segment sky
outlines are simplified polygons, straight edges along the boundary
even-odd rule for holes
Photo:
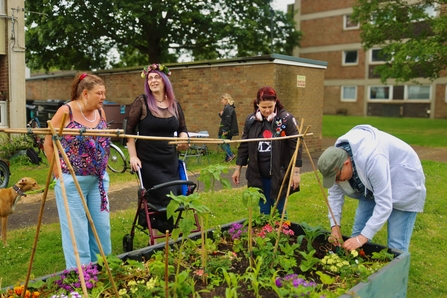
[[[275,10],[281,10],[285,12],[286,12],[288,3],[289,4],[292,4],[296,1],[292,0],[273,0],[272,5]]]

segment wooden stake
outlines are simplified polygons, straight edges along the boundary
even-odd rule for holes
[[[169,230],[166,230],[165,235],[166,235],[165,238],[165,294],[166,298],[170,297],[169,296],[169,280],[168,282],[169,274],[168,276],[169,270],[169,250],[170,252],[169,245]]]
[[[37,246],[37,242],[39,237],[40,230],[43,216],[43,213],[50,183],[51,183],[53,176],[53,174],[54,158],[51,158],[49,171],[48,172],[45,188],[42,198],[41,206],[40,208],[36,230],[36,234],[35,236],[31,254],[27,272],[26,279],[24,285],[24,289],[21,297],[24,298],[31,273],[32,266]]]

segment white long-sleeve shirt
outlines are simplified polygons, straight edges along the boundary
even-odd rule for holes
[[[398,210],[412,212],[422,212],[426,199],[425,177],[420,160],[416,152],[405,142],[387,133],[381,131],[369,125],[358,125],[336,140],[335,145],[346,142],[350,143],[355,166],[360,179],[367,189],[371,190],[374,195],[375,206],[372,216],[367,222],[361,234],[370,240],[381,229],[391,214],[393,208]],[[349,191],[349,187],[342,187],[344,183],[336,184],[329,189],[328,200],[336,220],[340,225],[345,195],[357,199],[361,194]],[[332,226],[335,224],[329,212],[329,218]]]

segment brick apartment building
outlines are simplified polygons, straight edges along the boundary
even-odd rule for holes
[[[373,68],[385,62],[379,58],[380,48],[374,48],[367,51],[362,50],[359,25],[350,20],[356,0],[295,0],[294,6],[297,29],[303,32],[301,47],[295,50],[294,56],[328,62],[328,67],[325,73],[323,114],[339,114],[373,116],[447,118],[447,76],[443,76],[432,82],[427,79],[418,78],[420,85],[410,83],[396,84],[392,80],[388,80],[386,85],[382,84],[378,76],[373,74]],[[425,10],[427,14],[436,16],[437,10],[433,8]]]

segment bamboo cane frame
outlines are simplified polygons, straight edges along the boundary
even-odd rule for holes
[[[186,138],[172,137],[158,137],[124,134],[123,130],[117,130],[105,129],[107,130],[91,129],[84,130],[76,129],[64,129],[61,133],[61,135],[73,135],[96,136],[114,137],[125,138],[130,138],[146,140],[160,140],[169,141],[169,144],[193,144],[197,143],[214,144],[237,143],[271,140],[275,141],[300,137],[305,135],[294,135],[281,137],[271,138],[242,139],[238,140],[230,140],[211,138],[200,138],[190,137]],[[0,129],[0,132],[10,133],[31,134],[43,134],[41,135],[51,134],[51,131],[47,128],[39,128],[35,129]],[[308,132],[306,136],[311,136],[314,134]],[[58,128],[54,132],[59,133]]]
[[[61,152],[74,178],[75,183],[80,195],[97,242],[112,284],[117,298],[119,295],[114,282],[95,229],[81,190],[67,157],[64,152],[59,140],[54,140],[55,136],[70,135],[101,136],[110,137],[131,138],[147,140],[162,140],[169,141],[169,144],[193,144],[197,143],[208,144],[237,143],[261,141],[271,140],[272,141],[277,141],[294,138],[297,138],[297,146],[294,154],[286,172],[286,174],[291,171],[293,162],[296,162],[297,155],[301,140],[305,146],[308,155],[311,161],[314,171],[316,171],[309,152],[304,140],[304,136],[312,136],[314,133],[308,133],[310,126],[308,126],[304,133],[295,135],[267,139],[263,138],[235,140],[231,140],[208,138],[193,138],[163,137],[157,137],[134,135],[124,134],[124,130],[108,129],[103,130],[91,129],[86,130],[72,129],[55,129],[51,124],[48,120],[49,128],[21,129],[0,129],[0,132],[28,134],[53,134],[53,146],[56,145]],[[79,254],[77,251],[74,236],[72,236],[72,242],[74,243],[75,253],[76,256],[82,284],[84,291],[85,283],[82,273],[82,268],[80,265]],[[283,222],[290,189],[287,190],[285,206],[281,218],[281,223]],[[55,159],[61,175],[60,160],[55,149]],[[65,187],[61,178],[61,186],[63,189],[64,199],[64,203],[68,204],[65,192]],[[48,189],[49,179],[48,177],[44,195],[46,196]],[[327,198],[323,190],[322,191],[327,205],[330,209]],[[72,233],[71,217],[68,214],[67,218],[69,221]],[[302,131],[304,119],[302,119],[300,129],[297,131]],[[290,175],[289,183],[289,188],[293,177]],[[283,180],[280,191],[282,191],[285,181]],[[317,179],[321,188],[321,183],[316,172]],[[52,167],[48,176],[51,178]],[[273,210],[277,207],[278,199],[277,201]],[[52,158],[51,165],[55,164]],[[331,215],[335,219],[331,209]],[[29,271],[32,265],[31,259]],[[41,215],[38,220],[41,221]],[[67,212],[69,211],[66,205]]]
[[[301,143],[301,139],[304,137],[298,137],[297,142],[294,153],[290,161],[287,169],[285,173],[285,178],[289,174],[288,184],[284,205],[281,216],[280,222],[277,233],[277,240],[274,247],[274,253],[276,253],[278,248],[280,235],[283,226],[288,200],[290,193],[290,189],[293,179],[292,170],[296,162],[297,157]],[[272,211],[273,214],[280,200],[282,190],[284,186],[286,179],[283,179],[276,201],[275,205]],[[304,119],[301,119],[301,124],[299,128],[298,127],[298,132],[302,131],[304,123]],[[310,128],[310,126],[307,126],[304,136]]]
[[[107,272],[113,289],[115,293],[116,297],[120,297],[110,269],[105,255],[98,235],[84,196],[79,184],[72,166],[65,152],[59,139],[60,136],[55,131],[50,121],[47,121],[48,125],[50,128],[53,135],[53,146],[57,145],[58,150],[54,150],[54,158],[56,162],[59,174],[60,183],[61,185],[64,202],[67,218],[69,224],[71,237],[78,268],[78,272],[81,278],[82,266],[80,262],[79,253],[77,249],[76,242],[73,231],[67,197],[66,196],[65,186],[63,180],[62,171],[58,151],[60,152],[63,157],[66,164],[72,176],[84,207],[88,220],[96,241]],[[65,113],[63,118],[61,128],[60,130],[62,134],[62,126],[68,113]],[[82,273],[81,283],[84,289],[85,285],[85,281]],[[55,141],[54,136],[58,136],[59,137]],[[88,296],[85,289],[84,295]]]
[[[58,152],[60,152],[65,161],[74,181],[82,202],[90,225],[102,257],[104,262],[104,266],[109,276],[110,281],[116,297],[120,297],[118,291],[109,267],[106,258],[90,213],[81,189],[73,169],[59,139],[63,134],[63,127],[67,114],[68,113],[64,113],[60,129],[56,132],[50,121],[47,121],[49,128],[44,132],[51,131],[53,138],[54,155],[50,160],[50,166],[45,188],[44,196],[42,200],[41,212],[43,215],[43,210],[48,189],[52,175],[53,167],[55,161],[57,166],[65,207],[67,220],[70,230],[70,235],[72,242],[82,289],[85,297],[88,297],[85,281],[80,260],[73,229],[69,207],[64,184],[59,156]],[[34,244],[26,280],[25,288],[22,295],[26,294],[26,289],[31,269],[40,228],[42,217],[40,213],[38,222]],[[12,131],[16,133],[21,130],[16,129]]]

